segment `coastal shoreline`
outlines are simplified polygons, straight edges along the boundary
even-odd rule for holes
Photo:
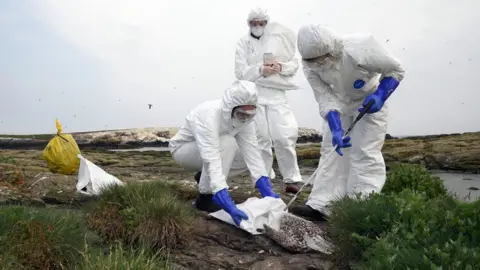
[[[178,130],[178,128],[139,128],[137,129],[109,130],[101,131],[80,132],[70,133],[74,138],[81,149],[131,149],[147,147],[168,147],[168,141]],[[41,134],[39,135],[0,135],[0,149],[15,149],[19,150],[26,149],[39,150],[45,148],[48,143],[56,134]],[[320,143],[322,140],[322,134],[317,130],[310,128],[299,128],[298,144]],[[461,132],[452,134],[446,134],[404,137],[398,138],[394,137],[389,134],[386,135],[386,140],[418,140],[433,139],[452,136],[462,136]]]

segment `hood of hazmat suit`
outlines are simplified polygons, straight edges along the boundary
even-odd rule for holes
[[[258,7],[253,9],[249,12],[247,19],[247,23],[250,27],[250,22],[253,20],[263,20],[268,22],[270,19],[270,18],[266,10],[262,8]]]
[[[232,112],[235,107],[246,105],[257,105],[257,92],[254,82],[236,80],[230,87],[225,90],[222,98],[218,100],[207,101],[194,108],[186,117],[184,125],[180,128],[177,134],[170,139],[169,143],[169,147],[172,154],[182,145],[189,142],[195,141],[203,161],[207,165],[208,174],[211,178],[211,184],[215,192],[227,187],[225,177],[223,173],[220,154],[220,136],[227,134],[234,137],[240,149],[244,156],[245,161],[253,179],[257,179],[266,174],[264,165],[257,144],[255,124],[252,119],[244,122],[240,121],[234,122],[232,118]]]
[[[353,115],[360,106],[367,95],[374,93],[383,77],[393,77],[399,81],[403,79],[405,72],[400,62],[395,58],[370,34],[341,35],[326,26],[309,24],[300,28],[298,34],[297,45],[302,58],[303,70],[306,78],[313,90],[319,106],[320,114],[324,119],[330,110],[336,110],[345,115],[348,114]]]
[[[264,32],[265,26],[251,26],[251,21],[255,20],[260,21],[265,21],[267,24],[270,19],[268,14],[266,10],[261,8],[256,8],[252,10],[251,10],[249,14],[247,19],[247,23],[250,29],[250,33],[259,38],[264,34]]]

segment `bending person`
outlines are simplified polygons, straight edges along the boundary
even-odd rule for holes
[[[329,125],[324,125],[320,164],[324,163],[325,155],[331,151],[334,146],[338,145],[337,152],[341,157],[333,158],[318,171],[311,193],[305,206],[292,207],[290,211],[299,215],[321,220],[328,215],[328,202],[346,194],[360,193],[367,195],[372,192],[380,192],[386,180],[386,169],[381,150],[384,143],[387,127],[388,112],[387,99],[403,79],[404,70],[400,62],[393,57],[370,34],[359,34],[341,37],[329,28],[319,25],[308,25],[300,28],[298,35],[298,48],[303,59],[304,73],[313,91],[319,106],[320,115]],[[366,113],[347,137],[343,139],[344,131],[371,100],[374,104]]]
[[[298,184],[302,179],[298,165],[296,153],[296,143],[298,136],[298,126],[294,115],[289,105],[285,91],[299,89],[294,83],[294,77],[299,67],[299,61],[295,58],[296,42],[295,33],[289,29],[275,22],[269,22],[269,17],[265,10],[257,8],[251,11],[247,20],[250,30],[248,34],[243,37],[237,42],[235,58],[235,74],[237,79],[255,82],[258,90],[258,99],[257,114],[255,118],[258,142],[266,168],[272,179],[276,177],[272,167],[273,161],[272,140],[280,172],[286,185],[286,192],[298,192]]]
[[[198,183],[199,193],[195,204],[197,209],[209,212],[214,212],[222,209],[229,213],[235,223],[239,225],[242,219],[248,219],[247,215],[236,207],[229,194],[226,180],[228,176],[238,175],[249,170],[254,184],[263,197],[268,196],[279,198],[279,195],[274,192],[266,172],[257,143],[253,118],[256,114],[257,96],[255,85],[247,81],[236,81],[230,88],[226,89],[222,99],[204,102],[196,107],[187,115],[185,123],[180,129],[176,135],[171,138],[169,145],[173,158],[177,164],[187,169],[202,172]]]

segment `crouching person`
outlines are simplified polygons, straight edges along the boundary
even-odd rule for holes
[[[247,215],[236,207],[229,194],[228,189],[227,178],[249,171],[254,185],[259,191],[263,197],[268,196],[279,198],[280,196],[273,191],[257,142],[255,125],[253,119],[256,113],[257,99],[257,91],[253,82],[240,80],[235,82],[225,91],[222,99],[204,102],[192,110],[187,116],[184,124],[175,136],[171,138],[169,145],[173,158],[177,164],[188,170],[201,171],[198,181],[199,192],[195,204],[197,209],[209,212],[214,212],[222,209],[229,213],[238,227],[242,219],[248,219]]]

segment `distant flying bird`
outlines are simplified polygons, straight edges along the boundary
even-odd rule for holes
[[[148,104],[149,108],[150,110],[153,105],[152,104]]]

